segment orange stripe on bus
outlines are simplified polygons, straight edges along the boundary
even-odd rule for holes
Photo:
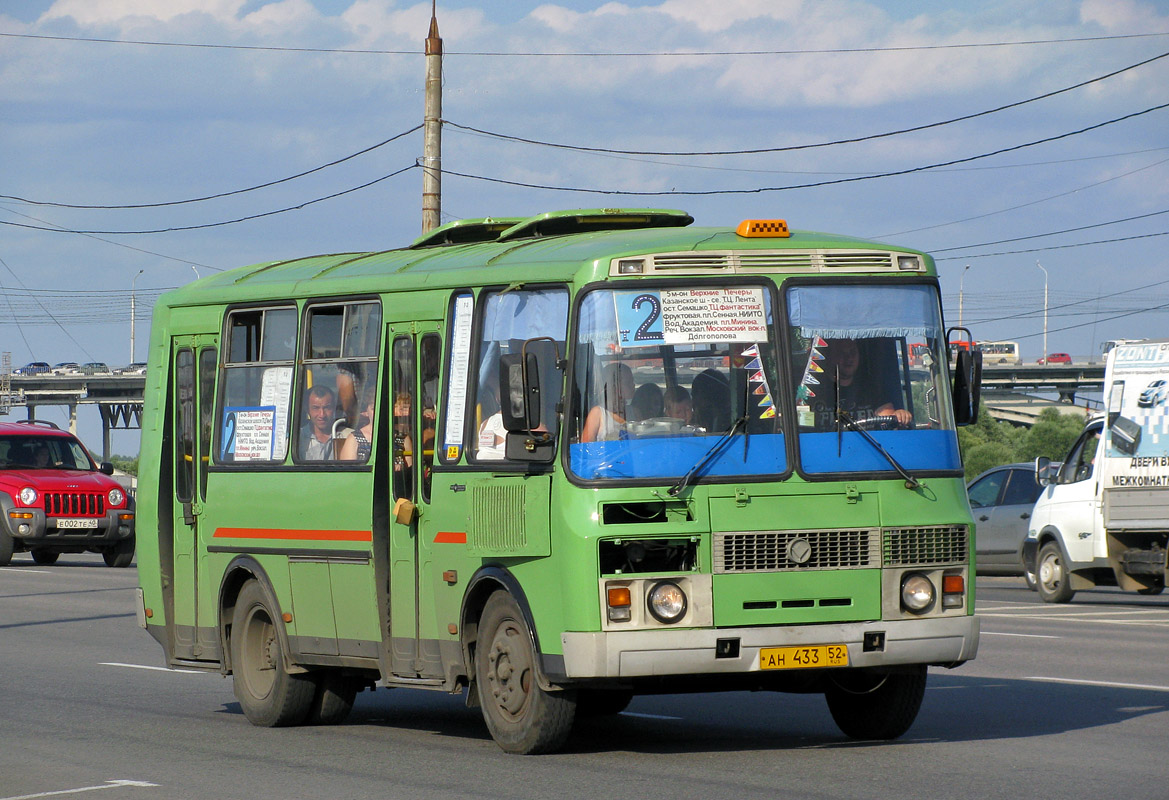
[[[468,535],[464,532],[438,532],[434,539],[434,543],[443,543],[466,544]]]
[[[230,528],[217,528],[213,538],[251,539],[276,539],[299,540],[336,541],[351,541],[372,542],[372,532],[356,530],[308,530],[286,529]]]

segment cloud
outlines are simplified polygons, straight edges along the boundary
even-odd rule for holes
[[[154,0],[103,0],[99,3],[92,0],[57,0],[42,17],[40,21],[49,21],[66,17],[71,18],[80,26],[99,26],[131,21],[152,20],[162,22],[168,22],[185,14],[204,14],[221,21],[233,20],[247,0],[168,0],[161,2]]]

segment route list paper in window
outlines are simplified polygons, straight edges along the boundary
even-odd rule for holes
[[[629,292],[614,292],[616,312],[621,345],[625,347],[712,342],[754,342],[766,340],[766,312],[762,288],[715,288]]]

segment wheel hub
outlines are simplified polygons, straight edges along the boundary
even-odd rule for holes
[[[532,667],[528,650],[515,630],[505,629],[500,631],[492,643],[488,658],[489,672],[487,677],[491,687],[492,694],[501,710],[514,717],[519,715],[526,705],[531,688],[531,677]]]

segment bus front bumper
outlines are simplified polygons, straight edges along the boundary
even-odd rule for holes
[[[568,632],[561,634],[565,674],[568,679],[612,678],[721,673],[746,673],[760,671],[760,648],[840,644],[848,647],[850,668],[921,664],[953,666],[974,658],[978,649],[980,625],[978,616],[944,618],[828,624],[787,627],[760,627],[717,629],[650,630],[621,632]],[[727,658],[728,650],[736,655]]]

